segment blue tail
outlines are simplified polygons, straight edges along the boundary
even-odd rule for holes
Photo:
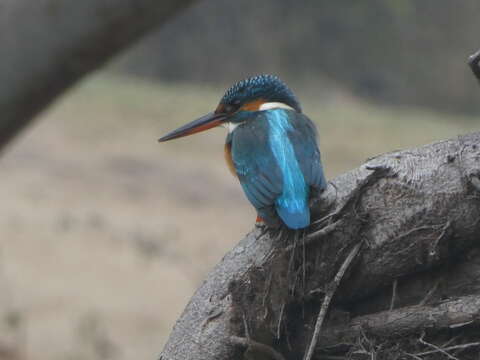
[[[276,208],[277,212],[280,217],[287,226],[288,228],[295,229],[299,229],[307,227],[310,223],[310,213],[308,205],[306,201],[302,201],[303,204],[298,204],[294,207],[290,206],[285,206],[285,204],[279,203],[277,201]],[[298,205],[301,205],[300,208]]]

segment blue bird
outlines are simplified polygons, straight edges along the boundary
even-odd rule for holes
[[[225,156],[230,169],[238,178],[246,196],[258,213],[257,221],[263,221],[269,228],[279,228],[282,223],[291,229],[301,229],[310,225],[309,200],[313,193],[324,191],[326,184],[317,142],[317,131],[312,121],[303,114],[299,103],[292,91],[277,76],[267,75],[260,75],[240,81],[227,90],[215,111],[185,125],[159,139],[161,142],[189,135],[218,126],[225,126],[228,130],[225,148]]]

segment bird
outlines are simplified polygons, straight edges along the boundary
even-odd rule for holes
[[[158,141],[163,142],[190,135],[219,126],[225,127],[228,131],[225,144],[225,159],[230,170],[238,179],[247,198],[257,211],[257,223],[273,229],[285,228],[293,230],[304,229],[310,225],[311,219],[309,204],[311,197],[324,191],[326,184],[318,143],[317,129],[313,122],[303,113],[299,102],[294,94],[280,78],[274,75],[263,74],[245,79],[236,83],[226,91],[215,110],[161,137]]]

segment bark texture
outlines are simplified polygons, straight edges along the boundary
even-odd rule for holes
[[[450,300],[441,301],[435,304],[425,305],[415,305],[356,317],[344,325],[333,327],[323,334],[320,340],[319,351],[324,351],[342,346],[354,346],[356,339],[362,336],[362,332],[367,332],[372,336],[391,338],[400,337],[414,333],[420,333],[425,330],[432,328],[437,331],[465,327],[480,326],[480,296],[471,295]]]
[[[146,0],[34,0],[7,0],[0,3],[0,114],[0,149],[40,111],[48,105],[52,100],[84,75],[106,62],[110,57],[138,39],[156,26],[162,24],[194,0],[166,0],[162,1]]]
[[[257,228],[247,235],[213,270],[192,298],[176,325],[161,355],[162,360],[210,359],[269,359],[281,356],[287,359],[301,359],[310,340],[315,320],[325,292],[351,248],[361,241],[362,249],[345,275],[333,300],[327,325],[322,332],[316,356],[326,347],[333,346],[340,329],[356,329],[371,328],[381,328],[385,318],[400,319],[395,314],[423,313],[422,318],[416,318],[408,327],[413,333],[425,328],[436,329],[434,323],[445,324],[449,318],[462,319],[462,314],[439,315],[437,322],[429,322],[423,317],[427,314],[455,308],[455,298],[461,295],[472,295],[458,300],[470,309],[468,313],[474,317],[473,325],[478,324],[479,301],[478,256],[480,220],[480,132],[412,149],[385,154],[371,159],[359,168],[334,179],[325,193],[312,204],[315,223],[304,233],[290,233],[276,234]],[[263,344],[273,351],[265,351],[260,347],[247,344]],[[400,313],[383,313],[391,308]],[[348,352],[347,346],[336,353]],[[455,275],[464,277],[456,282]],[[442,299],[451,301],[442,305]]]

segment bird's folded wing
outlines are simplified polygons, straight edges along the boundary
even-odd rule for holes
[[[232,144],[232,156],[234,165],[241,184],[248,199],[256,209],[259,209],[273,205],[282,192],[283,182],[281,172],[276,162],[272,152],[268,144],[268,134],[262,119],[256,119],[255,123],[243,126],[236,129]]]
[[[294,148],[297,160],[299,164],[307,184],[320,190],[323,190],[326,186],[326,182],[321,161],[317,140],[317,133],[314,125],[309,118],[302,114],[297,114],[294,120],[294,125],[288,132],[289,138]]]

